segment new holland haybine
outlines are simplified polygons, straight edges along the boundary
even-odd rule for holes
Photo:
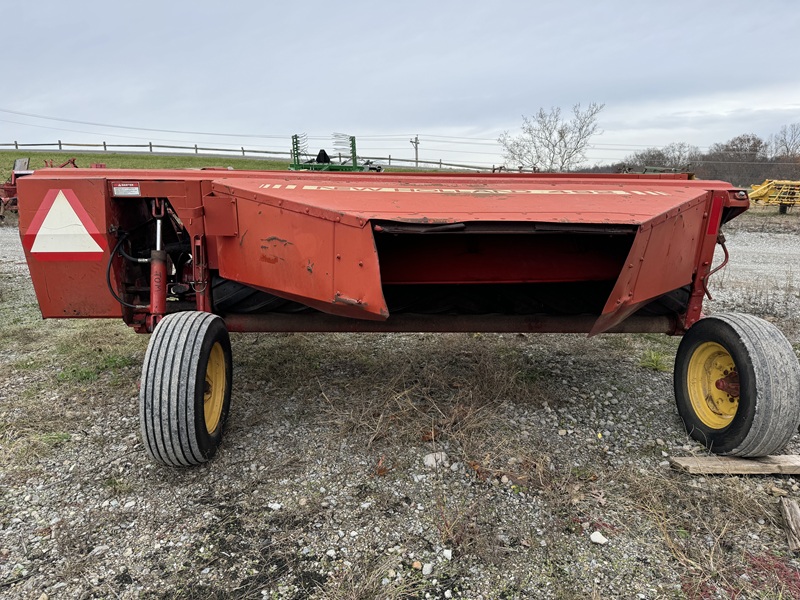
[[[800,367],[790,344],[771,323],[740,313],[704,316],[703,307],[717,244],[725,245],[720,226],[749,208],[747,193],[724,182],[694,180],[685,175],[435,174],[154,170],[43,169],[18,180],[20,233],[43,318],[120,318],[140,333],[152,333],[143,365],[140,392],[141,431],[146,450],[153,459],[172,466],[206,462],[217,450],[230,409],[232,375],[230,332],[562,332],[590,334],[652,332],[684,336],[677,352],[674,375],[677,407],[690,435],[720,455],[761,456],[779,451],[797,430],[800,419]]]

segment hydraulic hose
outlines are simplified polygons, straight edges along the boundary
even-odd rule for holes
[[[127,238],[127,234],[122,233],[110,256],[106,271],[106,280],[107,286],[112,296],[123,306],[135,309],[144,309],[148,308],[148,305],[137,305],[126,302],[117,294],[113,287],[111,280],[111,271],[113,259],[120,250],[122,245]]]

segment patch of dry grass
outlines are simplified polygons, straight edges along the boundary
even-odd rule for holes
[[[426,582],[416,570],[406,568],[398,577],[397,570],[401,562],[397,556],[379,556],[336,570],[314,596],[320,600],[371,600],[377,598],[389,600],[409,600],[421,597],[426,589]]]
[[[382,343],[366,364],[358,359],[364,352],[357,346],[342,346],[336,353],[337,364],[328,367],[346,378],[323,384],[318,381],[323,420],[338,429],[342,435],[360,435],[369,448],[381,439],[396,443],[421,442],[442,443],[447,440],[467,446],[474,432],[496,429],[503,421],[503,406],[510,402],[537,402],[541,395],[541,384],[524,376],[526,368],[524,355],[490,336],[442,335],[438,336],[407,336],[402,344]]]
[[[743,597],[766,598],[795,597],[800,590],[800,576],[795,568],[787,566],[786,559],[778,556],[768,549],[772,544],[762,546],[762,553],[745,551],[745,546],[752,546],[751,541],[743,539],[752,523],[764,523],[763,535],[780,530],[780,516],[774,502],[765,494],[756,494],[738,477],[715,478],[713,488],[701,478],[693,478],[672,473],[663,474],[656,472],[646,473],[627,471],[623,476],[630,490],[625,499],[631,509],[642,512],[651,528],[650,532],[641,532],[641,536],[651,536],[654,542],[665,546],[682,570],[683,593],[692,598],[708,598],[721,594],[725,597]],[[791,591],[789,596],[780,596]]]
[[[142,357],[147,338],[130,333],[122,323],[104,321],[83,321],[61,322],[54,328],[52,322],[42,321],[9,327],[5,334],[19,341],[14,346],[16,357],[0,376],[0,389],[10,395],[0,411],[0,467],[8,474],[17,473],[24,478],[44,458],[71,441],[71,433],[81,428],[93,410],[109,410],[106,406],[98,405],[99,398],[134,394]]]

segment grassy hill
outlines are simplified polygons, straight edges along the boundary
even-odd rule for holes
[[[247,158],[231,156],[188,155],[162,155],[147,153],[98,153],[66,152],[36,152],[23,150],[19,151],[0,151],[0,183],[6,180],[10,175],[15,159],[29,157],[31,169],[41,168],[51,159],[56,166],[74,157],[79,167],[88,167],[94,163],[104,163],[109,168],[126,168],[145,169],[168,168],[196,168],[214,166],[232,167],[238,170],[287,170],[289,162],[280,160]]]

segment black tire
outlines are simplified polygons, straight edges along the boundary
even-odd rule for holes
[[[779,204],[779,214],[787,214],[789,209],[789,205],[784,203]]]
[[[232,368],[230,339],[222,318],[209,313],[189,311],[168,315],[159,323],[151,337],[143,364],[140,392],[140,426],[145,449],[155,461],[171,466],[195,465],[208,461],[215,453],[220,443],[230,407]]]
[[[224,314],[232,314],[236,313],[255,314],[272,311],[289,304],[289,301],[242,284],[215,276],[212,280],[212,295],[215,313]]]
[[[746,457],[766,456],[781,451],[796,431],[800,422],[800,365],[790,343],[775,326],[759,318],[742,314],[718,314],[702,319],[692,326],[681,341],[676,357],[674,375],[675,396],[679,413],[690,436],[718,454]]]

